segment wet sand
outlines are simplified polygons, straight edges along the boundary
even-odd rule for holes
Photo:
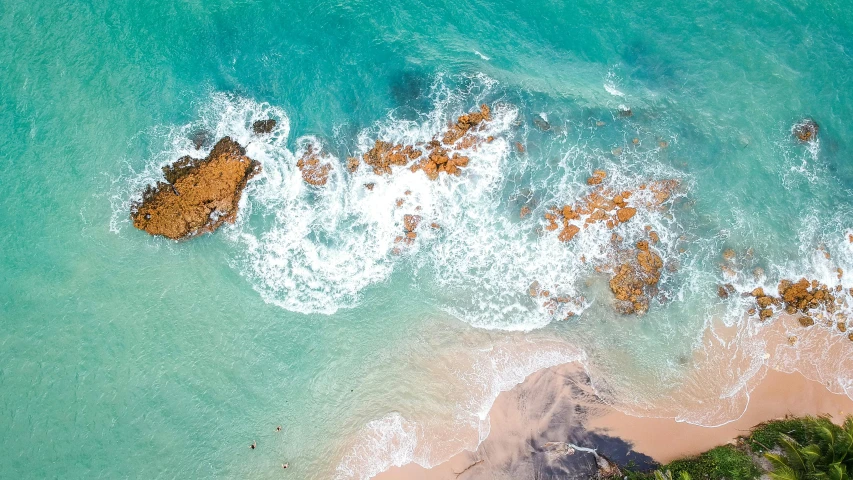
[[[586,478],[596,469],[593,456],[579,452],[572,455],[556,455],[553,442],[568,442],[595,449],[622,466],[632,459],[636,465],[651,465],[652,460],[663,463],[682,457],[699,453],[715,446],[730,442],[761,422],[790,415],[829,414],[839,418],[853,411],[853,402],[846,395],[833,393],[819,383],[809,380],[799,373],[788,373],[767,369],[749,397],[748,407],[740,418],[719,427],[704,427],[665,418],[645,418],[631,416],[603,403],[593,390],[581,365],[573,363],[538,371],[512,390],[501,393],[490,412],[491,433],[475,452],[464,451],[430,470],[414,464],[393,468],[375,477],[379,480],[413,480],[543,478]]]
[[[754,426],[765,421],[781,418],[787,415],[831,415],[837,420],[853,412],[853,401],[845,395],[832,393],[819,383],[809,380],[799,373],[785,373],[775,370],[768,369],[766,375],[751,393],[747,409],[739,419],[718,427],[704,427],[668,419],[634,417],[612,409],[604,415],[591,418],[586,427],[590,430],[622,438],[632,444],[634,449],[650,456],[660,463],[665,463],[678,458],[702,452],[718,445],[728,443],[740,435],[746,434]]]

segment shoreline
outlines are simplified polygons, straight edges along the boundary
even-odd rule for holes
[[[379,480],[423,480],[507,478],[585,478],[597,470],[592,456],[578,452],[573,455],[558,454],[560,446],[568,443],[593,448],[622,467],[630,462],[642,468],[701,453],[716,446],[729,443],[758,424],[790,415],[831,415],[835,421],[853,412],[853,400],[843,394],[834,393],[821,383],[809,379],[798,372],[784,372],[764,366],[761,378],[748,394],[749,401],[741,416],[719,426],[707,427],[679,421],[673,418],[638,417],[627,414],[604,402],[595,392],[583,367],[577,361],[535,372],[514,388],[499,395],[490,412],[491,432],[475,451],[462,451],[443,463],[428,469],[416,464],[393,467],[372,478]]]

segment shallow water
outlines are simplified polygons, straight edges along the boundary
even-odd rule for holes
[[[536,370],[580,358],[602,396],[630,413],[671,415],[699,424],[720,424],[736,414],[728,407],[764,364],[798,370],[838,391],[853,393],[853,378],[845,361],[853,344],[829,327],[790,348],[770,348],[763,325],[743,318],[748,300],[718,301],[715,286],[729,280],[743,293],[761,284],[772,291],[780,278],[806,276],[849,289],[853,264],[853,165],[852,2],[724,2],[705,7],[675,2],[470,3],[188,2],[180,4],[55,1],[49,6],[14,0],[0,4],[0,149],[7,164],[0,172],[0,432],[0,478],[273,477],[287,461],[295,478],[364,478],[397,463],[437,464],[462,448],[472,448],[488,434],[487,412],[494,398]],[[658,251],[675,268],[662,277],[662,295],[642,318],[614,314],[606,279],[593,268],[612,232],[594,227],[567,245],[541,232],[547,207],[570,202],[586,191],[585,178],[602,167],[621,189],[654,179],[677,178],[683,187],[665,212],[643,212],[616,230],[629,241],[638,241],[648,223],[662,236]],[[197,130],[237,138],[265,170],[248,188],[237,224],[182,244],[150,237],[129,224],[128,205],[163,165],[194,151],[191,138]],[[388,179],[344,172],[345,158],[363,153],[376,138],[413,142],[428,140],[457,116],[484,102],[493,105],[492,142],[476,151],[463,175],[434,182],[406,169]],[[308,140],[322,144],[340,162],[324,190],[304,185],[294,162]],[[398,255],[391,253],[405,214],[418,207],[425,221],[441,224]],[[584,301],[571,305],[574,317],[551,313],[528,294],[532,282]],[[791,138],[791,126],[806,116],[820,123],[819,140],[806,147]],[[251,121],[272,116],[280,122],[272,137],[251,137]],[[736,278],[727,278],[719,267],[726,247],[738,251]],[[394,205],[407,189],[413,193],[402,208]],[[523,205],[532,206],[532,216],[518,218]],[[369,196],[363,186],[368,180],[378,183]],[[838,360],[821,362],[823,348]]]

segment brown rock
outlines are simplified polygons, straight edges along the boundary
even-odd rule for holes
[[[620,222],[624,223],[631,219],[637,212],[636,208],[628,207],[624,207],[626,208],[621,208],[617,210],[617,217]]]
[[[576,234],[580,231],[580,228],[574,225],[567,225],[560,233],[558,237],[561,242],[567,242],[573,239]]]
[[[259,120],[254,122],[252,126],[253,130],[255,134],[268,134],[272,132],[277,123],[275,119],[269,119],[265,120]]]
[[[601,170],[595,170],[592,176],[587,179],[587,185],[597,185],[601,184],[606,176],[606,172]]]
[[[807,316],[801,316],[798,320],[801,326],[804,327],[808,327],[814,325],[814,321],[811,317]]]
[[[773,313],[772,309],[768,308],[765,308],[760,311],[759,315],[759,319],[763,321],[771,317]]]
[[[847,328],[846,322],[844,321],[840,321],[838,322],[837,323],[837,329],[841,332],[843,333],[846,332]]]
[[[722,299],[726,299],[729,297],[729,293],[724,286],[719,286],[718,289],[718,297]]]
[[[347,160],[347,170],[351,173],[353,173],[357,171],[360,164],[360,160],[356,157],[349,157]]]
[[[490,107],[484,103],[480,108],[480,112],[474,112],[458,117],[456,124],[451,126],[444,135],[442,141],[446,145],[451,145],[468,133],[473,128],[479,125],[483,122],[490,120]]]
[[[615,296],[615,307],[619,313],[634,313],[641,314],[646,312],[649,307],[650,297],[654,295],[663,264],[661,257],[656,252],[649,250],[646,242],[646,250],[637,249],[630,253],[626,261],[616,267],[609,283],[610,288]]]
[[[525,148],[520,142],[516,142],[515,146],[519,153],[523,153],[525,152]]]
[[[817,137],[819,126],[814,120],[806,118],[792,127],[792,133],[799,141],[804,143],[814,141]]]
[[[181,239],[216,230],[223,222],[233,222],[236,218],[239,200],[248,180],[261,171],[261,164],[245,156],[245,150],[229,137],[223,137],[205,159],[195,159],[187,156],[162,169],[167,182],[159,182],[154,186],[147,186],[140,202],[134,202],[131,207],[131,216],[134,226],[153,235],[160,235],[172,239]]]
[[[300,170],[304,181],[309,184],[315,186],[321,186],[327,183],[329,173],[332,167],[328,159],[328,154],[320,149],[315,149],[312,144],[307,144],[305,152],[297,162],[297,166]]]
[[[754,297],[763,297],[764,295],[764,293],[763,288],[759,287],[755,289],[749,294],[752,295]]]
[[[366,164],[372,167],[376,175],[392,174],[391,166],[405,166],[412,160],[419,158],[423,153],[410,145],[397,145],[379,140],[376,140],[373,147],[369,151],[364,154],[362,158]]]
[[[526,206],[523,206],[521,209],[520,214],[520,218],[524,218],[530,214],[531,212],[530,208]]]

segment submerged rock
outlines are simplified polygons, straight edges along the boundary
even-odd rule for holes
[[[190,138],[196,150],[199,150],[208,145],[210,141],[210,135],[208,131],[204,130],[197,130],[192,134]]]
[[[533,117],[533,121],[537,128],[543,131],[550,131],[551,127],[550,123],[546,120],[539,114],[538,114]]]
[[[277,123],[275,119],[269,119],[265,120],[259,120],[254,122],[252,126],[253,130],[255,134],[268,134],[272,132]]]
[[[153,187],[149,185],[143,194],[140,202],[132,203],[131,216],[134,226],[153,235],[160,235],[172,239],[182,239],[213,231],[226,221],[233,222],[236,218],[239,200],[248,180],[261,171],[260,163],[245,156],[244,148],[229,137],[224,137],[214,147],[210,154],[204,159],[197,159],[186,156],[171,164],[162,168],[166,182],[159,182]]]

